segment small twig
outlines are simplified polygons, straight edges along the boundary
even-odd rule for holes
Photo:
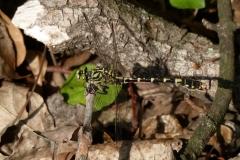
[[[56,65],[57,67],[57,63],[53,53],[52,48],[53,47],[49,46],[49,49],[52,61],[55,67]]]
[[[192,136],[188,142],[186,147],[182,149],[181,159],[185,160],[190,160],[197,159],[207,144],[209,140],[214,134],[217,130],[217,129],[221,124],[227,111],[230,102],[232,98],[232,84],[234,80],[234,48],[234,32],[236,29],[236,25],[232,20],[232,15],[231,2],[226,0],[217,0],[218,13],[219,17],[219,22],[216,24],[205,23],[205,19],[203,22],[206,27],[211,29],[217,31],[219,39],[219,43],[220,63],[218,83],[218,87],[211,107],[206,116],[201,116],[199,120],[198,124]]]
[[[202,66],[203,66],[216,61],[220,59],[218,58],[215,59],[206,61],[200,64],[195,64],[193,65],[193,69],[197,70],[198,69]]]
[[[72,70],[62,67],[54,66],[48,66],[46,71],[49,72],[53,72],[66,73],[68,74],[72,73]]]
[[[86,102],[85,119],[84,117],[83,127],[79,130],[78,135],[78,146],[75,158],[75,160],[85,160],[87,159],[88,151],[89,148],[92,144],[92,126],[91,128],[92,114],[94,101],[95,93],[85,93]],[[89,85],[87,82],[87,87],[88,89]]]
[[[205,19],[203,19],[202,22],[205,27],[210,30],[217,31],[218,31],[219,26],[216,24],[214,24],[210,22]]]
[[[53,49],[52,46],[49,46],[49,49],[52,61],[55,67],[56,65],[57,67],[57,63],[53,53]],[[66,80],[65,76],[61,73],[57,73],[61,75],[58,77],[63,79],[61,80],[64,81]]]
[[[206,160],[209,160],[212,152],[213,152],[213,149],[215,149],[213,145],[212,147],[208,153],[206,157]]]
[[[132,104],[132,110],[133,114],[132,125],[131,131],[134,132],[137,128],[138,125],[136,111],[136,100],[133,89],[132,83],[129,83],[129,91],[131,96]]]

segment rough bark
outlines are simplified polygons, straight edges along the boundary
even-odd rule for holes
[[[151,70],[155,75],[162,76],[166,74],[176,76],[201,77],[218,77],[219,63],[216,61],[201,67],[196,70],[192,67],[195,64],[200,64],[208,60],[219,58],[218,46],[213,45],[210,41],[205,38],[192,33],[187,33],[187,31],[167,22],[160,18],[149,14],[144,10],[122,2],[117,0],[113,1],[103,0],[73,1],[65,1],[55,0],[51,1],[43,0],[30,0],[18,9],[13,18],[13,23],[17,26],[23,29],[26,34],[33,37],[47,45],[52,46],[54,52],[61,52],[68,49],[77,48],[84,50],[89,50],[96,54],[96,48],[100,48],[98,55],[103,59],[109,58],[110,60],[115,58],[112,42],[112,32],[111,25],[113,22],[115,32],[118,51],[118,63],[122,65],[125,73],[132,74],[141,67],[146,71]],[[84,12],[89,21],[89,26],[83,14]],[[95,39],[91,30],[96,34]],[[112,61],[107,62],[112,63]]]
[[[182,155],[182,159],[195,159],[199,156],[211,137],[216,132],[218,127],[220,126],[229,106],[230,101],[232,97],[232,89],[234,78],[234,33],[236,26],[232,20],[231,2],[224,0],[218,0],[219,23],[217,25],[213,25],[209,28],[215,28],[218,33],[219,38],[220,42],[219,47],[220,45],[220,53],[221,57],[220,62],[220,67],[218,87],[213,103],[209,112],[207,116],[203,116],[200,121],[193,135],[189,141],[187,147]]]

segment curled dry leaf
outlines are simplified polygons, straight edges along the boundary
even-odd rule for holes
[[[39,158],[52,159],[51,143],[52,144],[51,138],[55,142],[60,140],[68,143],[56,143],[54,153],[55,157],[64,157],[70,159],[76,151],[77,143],[70,141],[72,133],[76,127],[70,127],[71,129],[64,127],[53,130],[53,122],[49,121],[47,109],[45,110],[45,106],[42,99],[36,94],[34,94],[29,107],[29,111],[25,113],[25,119],[16,126],[18,128],[17,136],[16,140],[12,143],[11,148],[12,152],[8,152],[7,156],[0,155],[1,159],[22,159],[28,157],[31,159],[36,158],[41,159]],[[179,151],[182,146],[182,142],[177,139],[171,141],[167,140],[136,141],[133,142],[127,141],[120,143],[116,143],[121,145],[120,150],[116,150],[115,143],[106,144],[98,145],[97,146],[93,145],[90,149],[89,155],[89,159],[95,159],[92,157],[99,157],[99,155],[105,159],[109,158],[109,157],[118,159],[119,155],[125,157],[129,156],[129,159],[139,159],[143,158],[147,159],[153,155],[159,159],[163,159],[170,156],[173,156],[172,151],[173,150]],[[68,106],[63,110],[63,98],[58,94],[48,98],[48,106],[52,105],[50,110],[51,110],[54,117],[57,121],[57,126],[59,126],[70,117],[74,116],[74,111],[76,115],[76,111],[75,107],[72,111],[67,112],[72,108]],[[52,137],[44,135],[48,138],[45,138],[32,131],[39,131],[52,134]],[[9,85],[13,88],[17,88],[12,84],[8,82],[4,82],[3,86]],[[1,96],[4,96],[4,91],[5,93],[7,89],[11,91],[10,87],[5,87],[5,90],[3,91]],[[63,131],[64,129],[63,136],[58,137],[59,133]],[[52,132],[44,132],[48,129],[52,130]],[[143,153],[141,152],[148,153],[143,155],[138,153]],[[9,95],[14,94],[10,92],[7,92]],[[77,120],[72,124],[76,124]],[[68,118],[63,116],[68,115]],[[58,114],[59,111],[62,114]],[[14,90],[13,92],[18,92]],[[25,97],[27,93],[26,90]],[[14,95],[18,97],[20,96]],[[134,155],[138,155],[137,157]],[[4,87],[0,88],[3,89]]]
[[[54,130],[49,130],[45,132],[43,132],[40,134],[47,138],[55,142],[59,142],[64,143],[68,142],[72,137],[73,133],[80,127],[74,126],[65,126],[57,128]]]
[[[179,98],[175,95],[180,96],[182,95],[177,95],[176,92],[173,92],[174,86],[173,84],[169,84],[165,85],[157,84],[151,83],[153,84],[145,83],[137,83],[136,85],[138,88],[138,92],[139,96],[140,96],[146,100],[150,101],[152,104],[157,105],[160,103],[165,104],[163,105],[167,105],[169,104],[174,100],[178,99]]]
[[[232,3],[233,16],[233,20],[238,26],[239,28],[240,24],[240,1],[238,0],[233,0],[231,1]]]
[[[5,132],[7,128],[5,127],[9,127],[8,124],[10,124],[15,118],[19,112],[21,108],[24,104],[27,98],[28,88],[20,86],[14,85],[14,84],[9,82],[3,81],[0,88],[0,95],[1,99],[0,104],[0,113],[1,117],[0,126],[0,138],[4,132]],[[27,117],[27,112],[25,111],[22,115],[22,119],[28,118]]]
[[[215,149],[222,155],[224,154],[225,150],[223,147],[223,146],[228,147],[228,152],[232,152],[230,151],[234,149],[234,152],[238,147],[236,145],[236,139],[234,137],[234,133],[230,126],[225,125],[221,125],[217,132],[211,137],[208,143],[208,145],[210,145],[214,146]],[[228,124],[232,122],[227,122]]]
[[[156,139],[167,138],[173,138],[182,134],[182,127],[179,122],[177,118],[173,115],[160,115],[162,116],[157,116],[146,118],[142,123],[142,129],[141,138],[147,139],[158,138]],[[137,138],[138,134],[139,134],[139,130],[138,129],[134,137]]]
[[[195,118],[199,116],[199,112],[193,108],[189,106],[186,101],[176,101],[178,102],[173,102],[169,104],[162,104],[162,102],[157,104],[153,105],[153,107],[147,108],[143,116],[144,117],[150,117],[158,115],[167,114],[187,115],[188,115],[188,119],[190,119]],[[202,107],[206,106],[208,110],[210,108],[210,104],[206,104],[204,103],[200,100],[196,98],[195,98],[191,100],[197,105],[201,107]],[[165,98],[168,102],[167,98],[168,98],[170,98],[166,96],[168,95],[173,97],[177,95],[175,95],[167,93],[165,95],[161,95],[161,97],[157,99],[163,100],[165,96],[166,98]],[[164,103],[166,102],[165,100]]]
[[[221,124],[221,134],[224,140],[225,144],[225,145],[229,145],[229,152],[232,153],[236,152],[240,146],[240,127],[238,123],[230,121],[225,121],[224,125],[222,125]],[[224,128],[224,131],[222,126],[224,126],[225,130]]]
[[[227,147],[227,151],[232,154],[236,153],[240,146],[240,127],[237,123],[230,121],[225,121],[224,124],[221,125],[218,130],[210,139],[208,143],[209,145],[213,145],[216,150],[220,153],[222,153],[226,152],[225,150]],[[224,146],[226,148],[221,148]]]
[[[75,149],[71,152],[65,152],[57,155],[56,158],[56,159],[61,160],[72,160],[72,158],[75,154],[76,150],[75,152],[76,149]]]
[[[0,78],[13,78],[18,76],[16,72],[15,71],[16,67],[15,58],[15,51],[14,51],[11,39],[8,34],[8,32],[5,25],[4,21],[0,18],[0,38],[1,36],[0,43],[0,70],[1,76]]]
[[[10,149],[11,153],[7,154],[2,150],[4,146],[1,146],[1,152],[6,154],[4,155],[0,154],[0,159],[3,160],[10,160],[31,159],[37,159],[52,160],[53,154],[55,158],[68,159],[70,160],[73,155],[75,154],[77,146],[77,142],[71,141],[66,142],[68,143],[55,143],[55,142],[43,137],[43,136],[37,134],[31,130],[32,129],[25,125],[18,125],[21,126],[18,130],[18,133],[15,135],[16,139],[12,144]],[[52,150],[53,146],[55,150]]]
[[[77,53],[74,54],[76,54],[76,55],[71,57],[67,59],[66,60],[63,65],[63,67],[68,68],[74,67],[76,66],[80,66],[84,64],[89,59],[91,55],[91,53],[87,51],[83,51],[82,53],[79,53],[77,52],[80,52],[80,51],[75,49],[75,50]]]
[[[23,36],[19,28],[16,27],[12,24],[11,19],[9,19],[0,9],[0,15],[1,17],[4,21],[7,28],[9,34],[13,43],[16,53],[16,66],[19,66],[24,60],[26,56],[26,48],[24,42]]]
[[[0,78],[11,78],[16,79],[23,78],[17,74],[16,71],[16,66],[20,65],[25,58],[26,51],[25,47],[23,43],[22,35],[18,35],[22,33],[20,33],[19,29],[12,25],[12,24],[8,17],[1,12],[0,13],[0,62]],[[18,41],[17,38],[21,38]],[[25,48],[23,49],[20,48]]]
[[[17,136],[19,137],[17,141],[15,142],[13,147],[12,149],[13,153],[9,156],[5,158],[9,160],[24,159],[42,159],[42,158],[50,160],[52,155],[50,147],[51,147],[51,142],[38,135],[30,130],[26,127],[22,127],[19,134]]]
[[[3,81],[0,90],[0,97],[2,97],[2,99],[0,103],[0,110],[1,120],[0,122],[1,130],[14,120],[18,114],[21,108],[24,104],[27,98],[28,90],[28,88],[21,86],[19,86],[9,82]],[[21,120],[32,129],[38,131],[43,131],[47,129],[51,129],[53,125],[53,121],[52,117],[48,111],[41,96],[35,93],[33,93],[33,95],[30,100],[29,107],[28,105],[28,110],[25,110],[22,115]]]
[[[43,101],[42,97],[35,93],[34,92],[31,98],[30,97],[30,102],[27,109],[23,113],[20,121],[19,121],[11,128],[15,128],[13,132],[8,125],[15,119],[18,114],[19,110],[21,109],[25,102],[27,98],[28,92],[28,88],[22,87],[9,82],[3,81],[0,90],[0,97],[2,97],[0,104],[0,111],[1,119],[0,123],[1,129],[1,134],[0,134],[2,142],[1,143],[1,153],[5,153],[7,155],[6,159],[21,159],[24,157],[29,157],[39,155],[40,157],[44,157],[50,154],[48,149],[44,148],[51,143],[42,139],[38,137],[40,136],[32,131],[40,131],[42,132],[46,130],[54,128],[54,122],[52,117]],[[13,139],[14,136],[15,138],[10,144],[8,139]],[[41,147],[41,151],[37,150]]]
[[[37,51],[28,50],[26,58],[27,62],[28,62],[35,79],[36,80],[40,70],[41,64],[41,59],[43,52]],[[42,86],[44,79],[45,74],[46,74],[47,65],[47,61],[45,58],[44,62],[43,67],[38,80],[37,84],[40,86]]]

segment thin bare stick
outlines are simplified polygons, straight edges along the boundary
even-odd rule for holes
[[[95,93],[86,93],[85,95],[86,101],[86,105],[85,116],[83,124],[83,127],[79,130],[78,135],[78,146],[75,158],[75,160],[85,160],[87,159],[88,151],[89,148],[92,144],[92,126],[91,128],[92,114],[94,101]],[[87,87],[89,87],[89,84],[87,84]]]

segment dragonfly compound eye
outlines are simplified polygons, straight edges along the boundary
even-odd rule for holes
[[[76,74],[78,79],[80,80],[81,79],[85,80],[86,78],[87,68],[86,67],[82,70],[77,70]]]
[[[80,79],[80,71],[78,69],[76,73],[77,79]]]

